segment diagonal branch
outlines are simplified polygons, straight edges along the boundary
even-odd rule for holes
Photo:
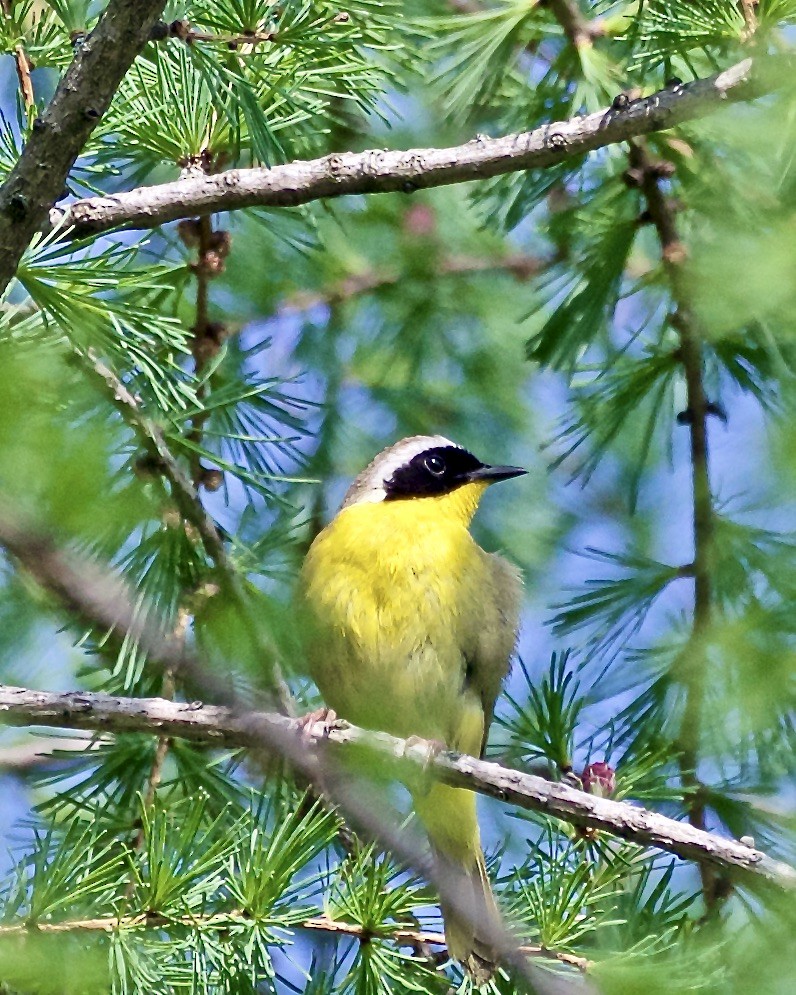
[[[436,753],[432,743],[410,743],[388,736],[345,727],[313,729],[319,736],[311,747],[294,719],[243,708],[230,690],[230,682],[215,675],[174,640],[152,611],[137,611],[131,593],[119,578],[85,557],[59,550],[48,536],[24,526],[0,504],[0,543],[43,585],[72,610],[129,634],[137,626],[152,662],[166,668],[175,664],[203,696],[231,703],[231,708],[170,702],[159,699],[127,699],[84,693],[61,696],[19,688],[3,689],[0,709],[8,720],[25,725],[67,724],[101,730],[145,728],[161,735],[184,735],[187,728],[199,729],[215,745],[244,742],[283,758],[318,790],[327,792],[353,825],[431,882],[460,919],[472,923],[479,914],[462,879],[446,870],[444,874],[429,861],[415,835],[395,825],[394,815],[369,797],[367,783],[334,753],[335,742],[358,742],[379,751],[385,761],[414,761],[422,770],[431,767],[440,779],[585,826],[607,830],[623,838],[665,849],[689,859],[705,861],[757,881],[796,888],[796,870],[744,844],[726,840],[629,805],[604,799],[470,757]],[[540,991],[550,990],[534,965],[502,922],[487,925],[489,943],[505,966],[514,968]],[[217,721],[208,723],[196,718],[210,715]]]
[[[110,0],[98,24],[78,50],[71,65],[61,80],[54,96],[42,116],[35,121],[22,153],[0,191],[0,293],[8,286],[26,248],[46,220],[49,209],[62,193],[68,174],[94,128],[107,109],[126,72],[146,42],[151,28],[165,7],[165,0]]]
[[[341,722],[328,726],[319,721],[306,731],[320,745],[331,744],[366,748],[385,763],[408,762],[419,768],[427,768],[446,783],[500,799],[521,808],[542,813],[582,827],[601,830],[634,843],[659,848],[687,860],[693,860],[753,879],[762,879],[788,889],[796,889],[796,870],[745,844],[717,836],[626,802],[609,800],[496,763],[457,753],[436,752],[433,744],[419,740],[405,741],[382,732],[371,732]],[[244,712],[199,702],[181,703],[158,698],[139,699],[80,692],[46,692],[0,685],[0,715],[8,724],[63,727],[108,732],[147,732],[158,735],[178,737],[223,748],[261,746],[265,736],[297,734],[302,721],[267,712]]]
[[[750,100],[786,82],[785,64],[778,76],[771,71],[776,61],[749,58],[711,77],[667,88],[619,109],[608,108],[584,117],[544,125],[532,131],[494,139],[480,136],[461,146],[394,151],[372,150],[360,153],[333,154],[323,158],[266,168],[238,169],[76,201],[64,212],[51,212],[51,222],[69,224],[80,235],[104,232],[116,227],[151,228],[181,218],[256,206],[294,206],[341,195],[399,191],[410,193],[418,189],[484,179],[526,169],[551,167],[603,147],[706,115],[731,102]]]
[[[86,356],[93,371],[103,380],[125,421],[135,429],[159,470],[170,483],[174,499],[182,516],[196,528],[208,555],[215,563],[222,575],[233,576],[233,569],[229,561],[222,537],[217,526],[202,504],[196,486],[171,452],[162,429],[142,411],[137,400],[120,378],[98,357],[91,352]]]

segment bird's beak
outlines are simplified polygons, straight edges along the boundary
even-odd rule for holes
[[[511,466],[484,466],[472,471],[466,475],[469,482],[483,481],[490,483],[515,477],[526,474],[528,471],[522,468]]]

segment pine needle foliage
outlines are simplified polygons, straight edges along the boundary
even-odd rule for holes
[[[361,149],[446,147],[607,109],[721,70],[750,55],[780,80],[769,96],[541,169],[422,192],[329,199],[297,209],[253,209],[165,225],[146,234],[41,230],[0,299],[0,503],[68,547],[115,567],[130,586],[140,615],[152,614],[248,703],[304,709],[320,703],[306,674],[292,593],[302,553],[338,505],[347,482],[385,444],[412,433],[448,434],[488,460],[522,463],[532,471],[514,491],[488,497],[473,526],[478,540],[522,566],[528,594],[518,660],[497,707],[488,758],[639,804],[794,861],[795,636],[793,233],[796,227],[796,105],[791,78],[795,0],[423,0],[187,0],[169,4],[69,174],[61,200]],[[72,750],[39,737],[42,757],[15,761],[27,733],[0,729],[0,993],[397,995],[476,990],[445,954],[435,889],[374,844],[274,758],[140,733],[104,733]],[[603,993],[784,993],[795,984],[793,900],[614,837],[493,802],[481,830],[498,901],[540,975],[538,990],[582,990],[583,979]],[[155,666],[136,637],[91,625],[5,557],[0,565],[0,683],[194,700],[191,682]],[[106,5],[83,0],[9,0],[0,4],[0,183],[11,174],[55,87]],[[365,751],[345,774],[390,825],[414,828],[406,789]],[[527,977],[504,965],[486,990],[507,995],[531,990]]]

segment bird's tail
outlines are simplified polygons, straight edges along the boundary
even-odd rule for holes
[[[415,797],[416,808],[428,832],[438,871],[446,885],[440,904],[444,921],[446,942],[450,956],[460,962],[477,984],[484,984],[491,978],[496,968],[497,958],[496,942],[500,935],[501,919],[488,878],[479,836],[475,797],[472,792],[435,783],[428,792]]]

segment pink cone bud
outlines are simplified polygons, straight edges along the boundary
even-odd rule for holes
[[[616,786],[615,769],[602,760],[590,763],[586,766],[581,776],[584,791],[603,798],[609,798],[614,794]]]

